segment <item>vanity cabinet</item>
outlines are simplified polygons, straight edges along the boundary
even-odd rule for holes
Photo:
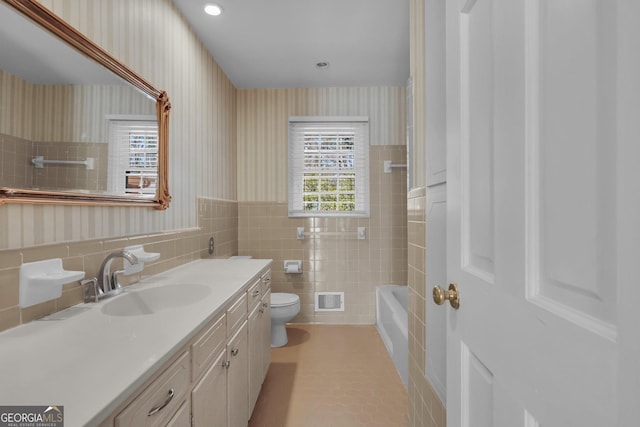
[[[262,348],[263,344],[262,335],[262,317],[261,312],[262,308],[261,303],[258,303],[249,315],[248,322],[249,365],[249,410],[252,411],[254,407],[258,397],[262,383],[263,364],[262,357]]]
[[[99,426],[132,427],[170,426],[175,427],[246,427],[260,390],[270,359],[270,322],[269,299],[270,295],[269,270],[266,270],[222,310],[220,315],[210,321],[178,352],[176,356],[135,394]]]
[[[270,288],[270,273],[266,272],[256,283],[251,291],[250,298],[253,297],[253,307],[250,307],[250,313],[248,319],[249,365],[249,412],[251,413],[254,408],[270,363],[271,345]]]
[[[271,290],[268,288],[262,299],[262,306],[264,310],[261,314],[262,330],[261,336],[262,340],[262,350],[261,354],[262,362],[262,383],[266,377],[271,361],[271,311],[270,304]]]
[[[263,367],[262,382],[265,378],[271,362],[271,309],[270,305],[271,289],[271,270],[267,270],[261,277],[263,295],[262,298],[261,303],[264,310],[262,313],[262,338],[263,342],[262,347],[262,357]]]
[[[249,412],[252,412],[260,390],[262,382],[262,344],[262,317],[261,315],[264,310],[262,307],[262,278],[258,278],[247,292],[249,300],[248,331],[248,346],[249,350],[248,373]]]

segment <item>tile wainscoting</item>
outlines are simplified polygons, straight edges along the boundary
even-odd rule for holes
[[[369,218],[288,218],[288,206],[286,202],[239,202],[239,254],[274,259],[272,271],[272,287],[274,292],[285,292],[298,294],[301,299],[301,313],[293,320],[300,323],[375,324],[375,286],[385,284],[407,284],[407,248],[406,173],[401,169],[396,169],[390,174],[383,173],[383,162],[390,159],[393,163],[406,163],[406,146],[372,146],[370,153],[370,192],[371,212]],[[314,293],[319,291],[339,291],[345,293],[345,312],[314,312]],[[283,260],[303,260],[303,274],[283,274]],[[315,233],[302,240],[297,240],[296,227],[305,227],[305,231]],[[357,240],[356,234],[358,227],[366,227],[366,240]]]
[[[22,263],[30,262],[53,258],[61,258],[65,269],[71,270],[86,271],[86,277],[93,277],[97,275],[102,260],[110,253],[131,245],[143,244],[148,252],[160,252],[160,260],[146,265],[143,273],[121,278],[125,284],[131,284],[147,276],[154,275],[199,258],[225,258],[236,254],[238,250],[238,202],[207,198],[198,198],[198,227],[189,229],[146,235],[129,236],[120,238],[89,240],[0,251],[0,331],[5,330],[64,309],[82,302],[82,291],[78,281],[64,286],[61,298],[22,309],[19,306],[19,270]],[[213,256],[207,253],[207,243],[210,236],[214,236],[215,250]],[[114,269],[121,260],[115,260]]]
[[[425,303],[428,296],[425,289],[426,279],[426,226],[426,187],[411,189],[408,195],[408,254],[409,272],[408,276],[409,294],[409,384],[409,426],[416,427],[446,427],[446,411],[435,391],[426,377],[425,366],[427,347],[425,326],[426,322]]]

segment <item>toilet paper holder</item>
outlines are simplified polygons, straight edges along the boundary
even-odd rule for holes
[[[300,260],[285,260],[284,263],[284,270],[285,274],[295,274],[302,273],[302,261]]]

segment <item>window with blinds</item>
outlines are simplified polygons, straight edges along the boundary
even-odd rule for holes
[[[289,117],[289,217],[327,216],[346,216],[369,217],[369,144],[368,117]]]
[[[113,194],[130,195],[155,196],[158,173],[158,130],[156,121],[138,120],[111,120],[109,127],[110,134],[109,155],[109,192]]]

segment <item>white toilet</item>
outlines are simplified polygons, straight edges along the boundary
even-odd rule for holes
[[[289,293],[271,293],[271,348],[281,347],[287,344],[288,340],[285,324],[293,319],[300,311],[300,299],[298,295]]]

